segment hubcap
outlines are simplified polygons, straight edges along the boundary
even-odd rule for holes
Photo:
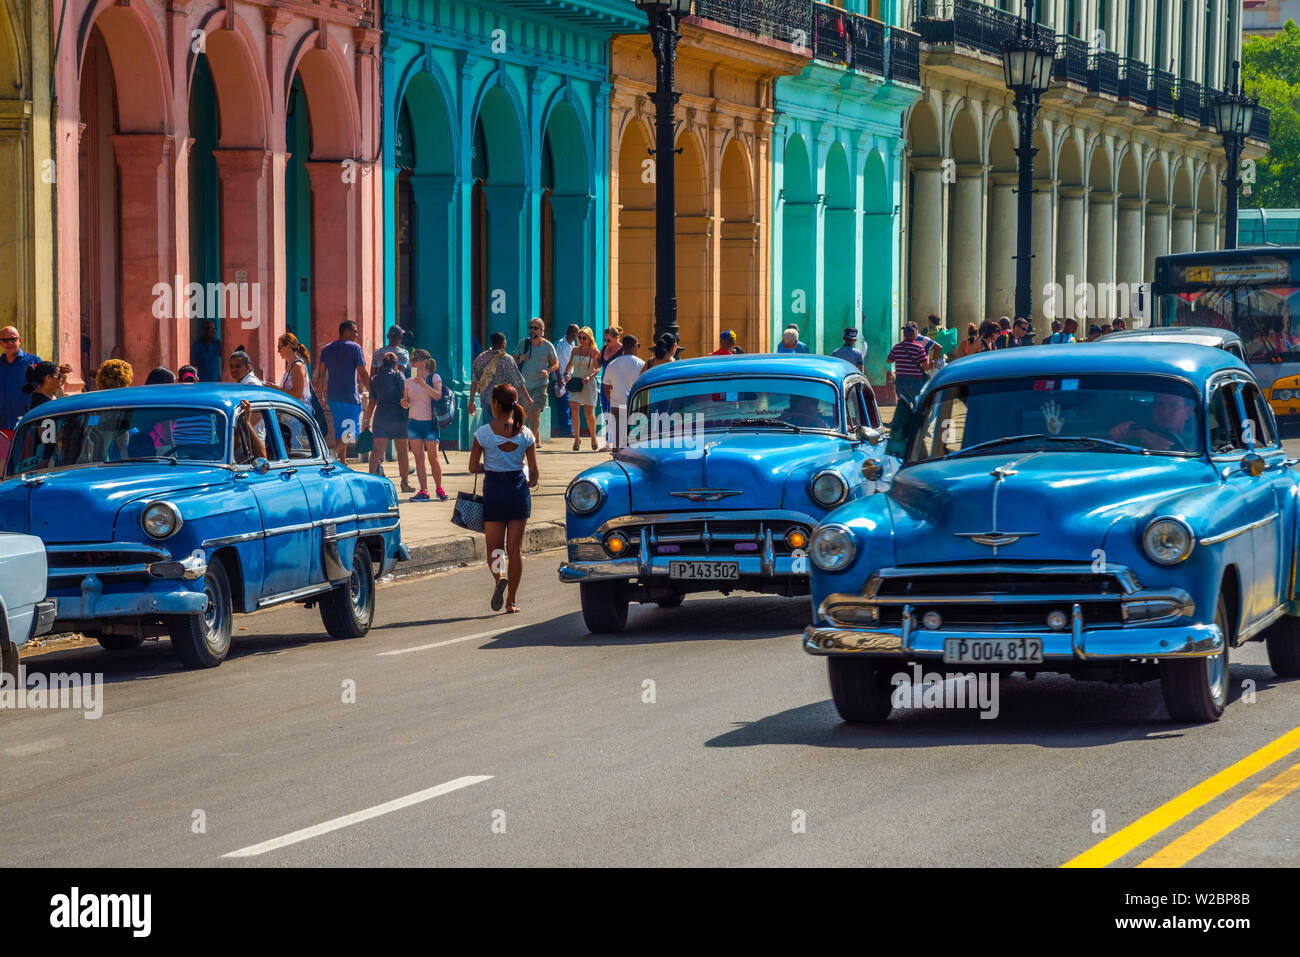
[[[205,639],[209,646],[216,648],[220,646],[221,642],[220,630],[222,624],[221,620],[222,616],[218,604],[213,584],[210,580],[205,585],[205,594],[207,598],[207,602],[203,615]]]
[[[354,615],[358,620],[364,620],[368,598],[368,590],[363,582],[362,577],[354,568],[351,575],[349,585],[351,602]]]

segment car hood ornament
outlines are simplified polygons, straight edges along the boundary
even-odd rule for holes
[[[996,467],[989,473],[994,479],[992,502],[992,530],[984,532],[955,533],[955,537],[964,537],[980,545],[991,546],[992,554],[996,557],[998,548],[1012,544],[1025,537],[1035,536],[1037,532],[1020,532],[998,531],[997,511],[999,491],[1005,478],[1019,473],[1015,466],[1032,456]]]
[[[725,498],[742,494],[742,490],[714,488],[697,488],[675,491],[668,493],[672,496],[685,498],[692,502],[715,502]]]

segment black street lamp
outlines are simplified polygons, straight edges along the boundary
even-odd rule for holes
[[[678,336],[676,291],[674,111],[679,96],[674,90],[674,66],[679,35],[678,26],[681,18],[689,14],[692,0],[636,0],[636,6],[648,15],[650,39],[657,65],[656,90],[650,97],[656,109],[655,181],[656,185],[656,260],[655,339],[666,332]]]
[[[1226,189],[1228,206],[1227,221],[1225,225],[1225,249],[1237,248],[1239,191],[1241,186],[1240,165],[1245,139],[1251,127],[1257,100],[1243,94],[1239,87],[1239,61],[1234,60],[1232,64],[1232,75],[1230,87],[1214,99],[1214,124],[1224,143],[1227,165],[1226,175],[1222,182]]]
[[[1033,19],[1033,0],[1027,1],[1020,34],[1003,42],[1001,50],[1006,85],[1013,95],[1019,124],[1018,163],[1018,191],[1015,317],[1024,319],[1032,324],[1031,255],[1033,157],[1036,152],[1032,144],[1032,136],[1041,97],[1050,86],[1055,56],[1055,40],[1049,35],[1041,34]]]

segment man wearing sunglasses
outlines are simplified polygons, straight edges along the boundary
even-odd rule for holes
[[[539,318],[532,318],[529,324],[529,335],[519,345],[514,354],[514,358],[527,389],[531,402],[531,407],[527,415],[528,427],[540,442],[540,415],[547,405],[547,391],[551,376],[559,367],[559,360],[554,345],[546,339],[543,321]]]
[[[0,355],[0,431],[10,437],[15,424],[27,410],[30,397],[22,391],[27,382],[27,369],[42,361],[39,356],[21,350],[21,337],[18,330],[12,326],[0,328],[0,345],[3,351]],[[72,372],[71,365],[64,364],[59,367],[58,374],[64,377]]]

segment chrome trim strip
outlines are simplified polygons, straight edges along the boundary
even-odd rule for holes
[[[321,522],[310,522],[301,524],[285,526],[265,530],[263,534],[266,537],[309,531],[320,526]]]
[[[331,522],[360,521],[380,520],[391,518],[393,514],[398,513],[399,509],[395,506],[391,506],[384,512],[380,513],[358,514],[344,518],[343,517],[327,520]]]
[[[1282,604],[1254,623],[1242,629],[1239,634],[1237,644],[1239,645],[1250,639],[1271,625],[1284,615],[1288,609],[1286,604]]]
[[[1205,546],[1219,543],[1268,524],[1277,518],[1276,512],[1262,519],[1215,536],[1209,536],[1199,539],[1198,544]]]
[[[881,583],[886,579],[941,576],[950,577],[966,574],[1094,575],[1100,574],[1092,571],[1090,563],[1066,564],[1026,564],[980,563],[969,567],[963,565],[891,567],[878,570],[871,575],[863,589],[863,595],[870,598],[875,595]],[[1118,580],[1126,596],[1140,590],[1135,576],[1128,567],[1108,562],[1103,577],[1113,577]]]
[[[655,524],[668,522],[677,523],[686,523],[712,521],[737,521],[752,520],[793,521],[814,525],[818,524],[818,520],[804,513],[792,510],[749,510],[730,511],[647,513],[620,516],[610,519],[597,530],[599,534],[629,525]]]
[[[230,544],[234,544],[261,539],[265,537],[265,533],[261,531],[243,533],[204,540],[201,544],[201,547],[206,548],[218,547]]]
[[[138,543],[93,542],[89,543],[55,544],[45,545],[46,553],[82,554],[87,552],[106,551],[115,551],[161,558],[170,558],[170,552],[164,548]]]
[[[83,578],[89,575],[104,576],[135,575],[148,575],[149,564],[126,564],[124,565],[112,565],[48,568],[47,575],[48,580],[60,579]]]
[[[878,605],[911,605],[920,606],[945,604],[968,605],[1063,603],[1098,603],[1109,602],[1122,603],[1128,596],[1119,594],[1109,595],[1050,594],[1036,595],[999,594],[976,596],[954,595],[922,596],[873,596],[868,603]]]
[[[321,584],[309,586],[281,594],[259,599],[257,608],[261,608],[319,594],[330,590],[335,586],[329,582]]]

